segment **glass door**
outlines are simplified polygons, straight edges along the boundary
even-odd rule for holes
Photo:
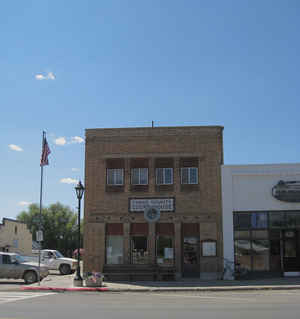
[[[183,277],[199,277],[200,275],[199,253],[199,241],[198,237],[184,237],[183,240]]]
[[[149,257],[147,241],[147,236],[132,236],[131,239],[131,263],[134,264],[148,264],[149,262]]]
[[[297,243],[297,234],[296,230],[283,230],[282,233],[282,254],[283,268],[285,272],[299,271],[299,257]]]

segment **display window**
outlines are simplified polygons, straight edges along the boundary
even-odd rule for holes
[[[240,212],[234,213],[233,219],[234,223],[234,240],[235,262],[240,264],[241,267],[253,271],[272,271],[277,272],[282,271],[286,272],[291,271],[295,271],[300,269],[300,249],[299,245],[300,211],[287,212],[279,211],[277,212]]]
[[[283,228],[287,227],[285,215],[285,213],[281,212],[273,212],[269,214],[269,224],[270,228]]]
[[[161,266],[166,265],[170,265],[171,267],[174,263],[174,238],[170,236],[157,236],[156,241],[156,256],[157,264]]]
[[[234,225],[235,229],[247,229],[251,228],[260,229],[267,228],[268,226],[268,214],[265,212],[256,212],[252,213],[235,213],[234,216]]]
[[[123,236],[120,236],[115,235],[111,236],[107,236],[106,239],[106,263],[109,264],[123,264]]]

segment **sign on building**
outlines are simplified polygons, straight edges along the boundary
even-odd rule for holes
[[[161,212],[174,212],[175,210],[175,199],[173,198],[153,198],[149,199],[143,198],[145,199],[129,199],[129,211],[132,212],[144,212],[144,210],[148,207],[154,207],[158,208]]]

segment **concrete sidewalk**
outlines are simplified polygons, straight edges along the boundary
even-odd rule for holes
[[[188,280],[163,282],[155,281],[147,282],[143,281],[137,282],[108,282],[104,281],[102,287],[73,287],[73,281],[74,275],[60,276],[62,275],[51,275],[43,280],[40,284],[36,283],[31,285],[22,285],[19,289],[24,290],[49,291],[85,291],[130,292],[152,292],[197,291],[227,291],[260,290],[283,290],[300,289],[300,277],[292,278],[281,278],[257,280],[229,281],[201,281],[195,278]]]

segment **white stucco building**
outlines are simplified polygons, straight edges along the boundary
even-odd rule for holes
[[[300,163],[296,164],[239,165],[222,165],[222,191],[224,259],[241,263],[241,266],[248,269],[253,276],[300,275]]]
[[[29,230],[26,224],[22,222],[13,219],[7,218],[3,218],[3,222],[0,225],[0,251],[15,252],[21,254],[28,255],[32,255],[32,235]]]

